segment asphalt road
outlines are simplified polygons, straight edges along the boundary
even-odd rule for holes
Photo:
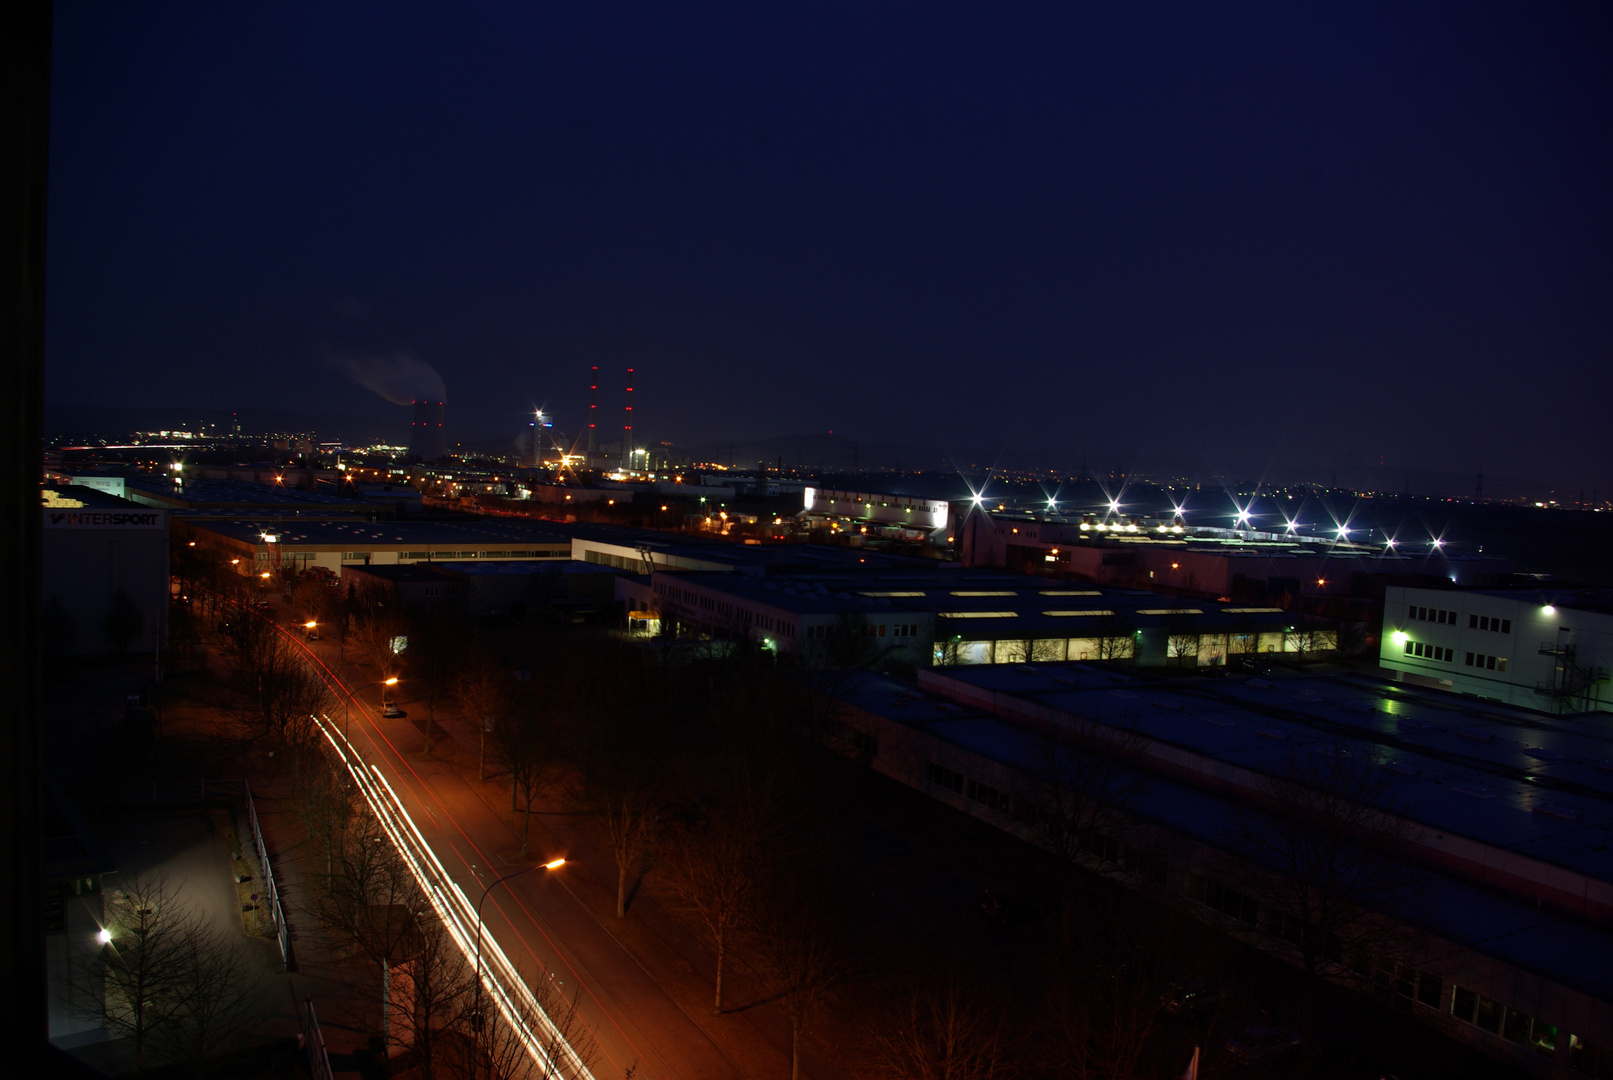
[[[598,1040],[600,1054],[592,1069],[598,1080],[621,1077],[636,1063],[635,1080],[738,1080],[748,1075],[654,978],[565,885],[565,869],[530,871],[495,888],[482,906],[484,932],[496,939],[510,959],[532,979],[542,976],[557,979],[568,997],[579,987],[579,1015]],[[378,688],[372,687],[352,698],[348,736],[383,772],[444,867],[474,905],[490,883],[524,864],[503,857],[520,846],[512,829],[448,763],[421,755],[421,734],[410,719],[381,718]],[[361,685],[369,679],[354,666],[339,663],[333,645],[303,645],[334,685]],[[777,1074],[786,1075],[789,1065],[785,1057]],[[534,850],[534,864],[548,857]]]

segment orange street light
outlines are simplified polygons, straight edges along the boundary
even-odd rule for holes
[[[305,628],[311,629],[317,626],[316,620],[310,620],[304,623]]]
[[[546,863],[525,866],[498,878],[485,887],[475,907],[476,930],[475,949],[475,1001],[473,1007],[473,1017],[479,1017],[482,981],[482,967],[480,958],[483,923],[481,913],[483,903],[494,888],[511,879],[539,868],[550,870],[556,869],[565,864],[565,858],[557,858]]]
[[[267,571],[260,573],[260,577],[264,579],[268,579],[271,577],[271,573]]]

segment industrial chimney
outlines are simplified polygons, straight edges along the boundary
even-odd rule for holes
[[[413,405],[413,416],[409,446],[409,457],[423,461],[433,461],[447,456],[444,426],[445,402],[414,400]]]

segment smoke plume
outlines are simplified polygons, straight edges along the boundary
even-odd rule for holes
[[[443,401],[446,395],[443,379],[431,364],[407,352],[398,352],[388,356],[327,353],[328,360],[356,383],[368,389],[389,402],[402,405],[418,400]]]

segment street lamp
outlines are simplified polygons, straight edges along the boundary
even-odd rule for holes
[[[544,863],[525,866],[498,878],[484,888],[475,908],[476,929],[475,948],[475,977],[474,1002],[472,1014],[478,1035],[481,1035],[482,1016],[480,1005],[482,982],[480,954],[483,924],[481,914],[482,905],[496,886],[535,869],[554,870],[564,866],[567,860],[561,856]]]
[[[343,697],[344,713],[343,736],[345,741],[347,737],[350,711],[349,707],[351,699],[361,690],[376,686],[388,687],[398,685],[399,679],[396,675],[383,680],[364,684],[356,688],[350,688]],[[383,689],[382,706],[384,712],[386,707],[385,693]]]

